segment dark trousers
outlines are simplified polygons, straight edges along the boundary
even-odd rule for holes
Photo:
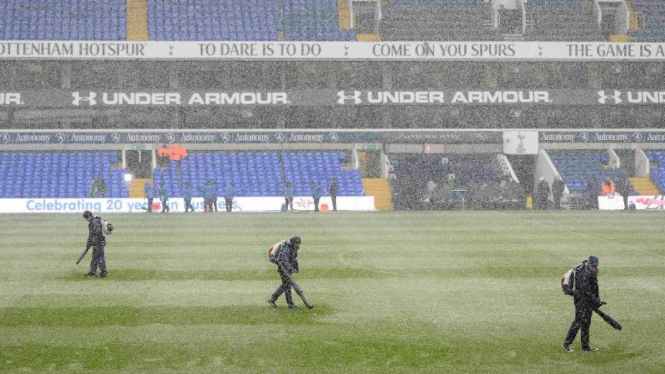
[[[316,212],[320,211],[319,210],[319,202],[320,198],[313,198],[314,202],[314,207]]]
[[[282,283],[271,296],[271,300],[275,301],[284,293],[286,298],[287,304],[292,305],[293,303],[291,291],[291,287],[292,287],[290,278],[281,267],[278,267],[278,271],[280,275]]]
[[[561,200],[562,196],[560,195],[553,195],[554,203],[554,209],[559,210],[561,207]]]
[[[622,195],[624,203],[624,210],[629,210],[628,199],[628,192],[626,192],[623,194]]]
[[[213,208],[215,213],[216,212],[218,211],[217,202],[217,198],[215,197],[216,198],[212,198],[211,201],[212,207],[211,212],[212,210]]]
[[[589,301],[582,299],[575,299],[575,319],[572,324],[566,337],[565,342],[567,344],[572,344],[576,336],[581,327],[581,342],[583,348],[589,348],[590,327],[592,318],[592,309]]]
[[[226,212],[231,212],[233,207],[233,198],[225,198]]]
[[[293,205],[293,197],[285,197],[285,201],[287,205],[288,208],[292,211],[294,210]]]
[[[92,259],[90,265],[89,274],[93,275],[97,273],[97,267],[100,271],[100,275],[105,276],[107,273],[104,250],[105,246],[93,246]]]
[[[152,206],[153,198],[147,198],[148,202],[147,212],[148,211],[150,214],[152,211]]]
[[[333,211],[337,211],[336,204],[336,197],[338,196],[334,195],[331,195],[331,199],[333,208]]]
[[[184,199],[185,205],[185,213],[187,213],[190,208],[193,213],[194,211],[194,209],[191,203],[191,198],[189,199]]]
[[[166,200],[162,200],[162,209],[161,213],[170,212],[170,209],[167,203],[168,203],[168,199]]]
[[[543,198],[541,197],[538,202],[539,206],[538,205],[538,209],[542,210],[546,210],[547,208],[547,204],[548,200],[547,198]]]

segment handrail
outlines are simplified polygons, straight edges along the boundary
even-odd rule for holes
[[[637,22],[637,27],[641,29],[647,28],[646,27],[646,17],[644,13],[642,12],[636,12]],[[640,23],[640,18],[641,20],[641,26]]]
[[[522,34],[524,35],[526,32],[526,17],[527,19],[526,5],[523,0],[518,0],[518,2],[520,5],[522,9]]]
[[[595,17],[596,15],[598,27],[600,28],[602,23],[602,11],[598,0],[594,0],[594,5],[593,10]]]

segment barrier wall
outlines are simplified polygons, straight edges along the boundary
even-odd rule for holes
[[[634,203],[636,207],[636,210],[665,210],[665,196],[660,195],[658,196],[629,196],[628,200],[629,204]],[[598,198],[600,210],[623,210],[624,208],[623,198],[619,194],[615,194],[613,198],[610,198],[606,196],[601,196]]]
[[[0,213],[81,213],[85,210],[90,210],[96,213],[145,213],[147,209],[147,200],[132,198],[92,198],[70,199],[0,199]],[[284,197],[238,197],[233,200],[233,212],[278,212],[285,201]],[[356,197],[337,197],[337,210],[354,211],[375,211],[374,196]],[[309,197],[295,197],[293,206],[296,211],[314,211],[313,199]],[[180,198],[174,198],[169,200],[168,204],[172,212],[184,212],[184,200]],[[203,198],[192,198],[192,204],[196,212],[203,212],[204,208]],[[218,211],[225,211],[225,199],[221,196],[217,201]],[[161,211],[162,207],[160,200],[154,199],[152,207],[153,211]],[[329,197],[322,197],[319,206],[326,203],[332,211],[332,203]]]

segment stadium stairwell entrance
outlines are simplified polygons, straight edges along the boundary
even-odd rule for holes
[[[153,155],[151,150],[125,150],[126,167],[127,173],[132,174],[134,178],[145,178],[147,179],[152,178],[152,167],[153,161],[152,159]]]
[[[531,194],[534,188],[533,183],[533,174],[535,173],[536,155],[507,155],[508,159],[513,167],[513,169],[518,179],[523,186],[527,194]]]

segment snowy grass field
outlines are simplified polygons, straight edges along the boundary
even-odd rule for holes
[[[177,214],[107,215],[117,228],[106,249],[109,279],[84,279],[91,254],[78,267],[74,264],[85,244],[88,223],[79,215],[0,215],[0,372],[121,373],[449,373],[662,373],[665,366],[665,216],[657,212],[453,212],[302,213],[294,214]],[[582,353],[578,337],[570,354],[560,347],[574,315],[571,297],[561,295],[558,281],[564,272],[591,254],[599,255],[601,298],[609,302],[602,309],[620,321],[625,329],[618,332],[594,315],[591,330],[591,344],[601,350]],[[301,236],[300,273],[295,276],[316,308],[288,310],[282,297],[276,310],[265,301],[280,282],[275,267],[267,261],[268,245],[296,234]]]

